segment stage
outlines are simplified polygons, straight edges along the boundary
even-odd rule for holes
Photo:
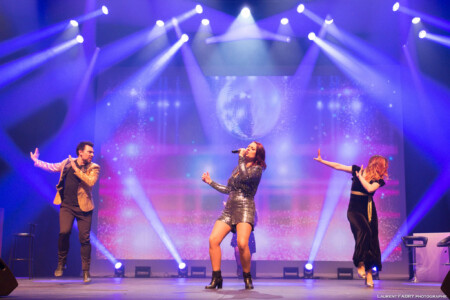
[[[19,285],[10,295],[10,299],[306,299],[430,299],[447,299],[440,289],[440,283],[410,283],[404,280],[381,280],[375,281],[375,289],[366,288],[362,279],[355,280],[317,279],[278,279],[271,278],[254,280],[255,290],[244,290],[242,280],[235,278],[224,278],[224,285],[222,290],[205,290],[204,286],[210,281],[206,278],[118,278],[93,277],[91,284],[83,284],[81,278],[72,278],[68,277],[61,279],[48,278],[28,279],[22,278],[18,279]]]

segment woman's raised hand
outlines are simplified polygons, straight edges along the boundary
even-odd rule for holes
[[[203,181],[208,184],[211,184],[212,181],[210,177],[209,172],[206,172],[202,174],[202,181]]]
[[[30,152],[30,156],[33,161],[36,162],[38,160],[40,152],[39,154],[39,152],[38,148],[36,148],[34,153]]]
[[[313,159],[320,162],[321,161],[322,161],[320,150],[320,147],[318,150],[318,154],[317,158],[315,158]]]

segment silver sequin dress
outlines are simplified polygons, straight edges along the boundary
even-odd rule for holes
[[[224,209],[221,215],[217,220],[222,221],[229,225],[234,233],[236,231],[236,225],[239,223],[247,223],[251,224],[253,229],[255,221],[255,204],[254,199],[261,177],[263,171],[261,166],[255,165],[248,168],[245,167],[245,160],[243,157],[239,157],[238,166],[233,171],[231,176],[228,181],[227,185],[222,185],[212,181],[210,185],[219,192],[230,195],[229,196]]]

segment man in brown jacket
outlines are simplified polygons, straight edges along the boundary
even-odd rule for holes
[[[83,280],[86,284],[91,281],[89,270],[91,253],[90,234],[92,219],[92,214],[94,207],[92,192],[92,188],[98,179],[100,170],[100,166],[92,162],[94,154],[93,143],[89,142],[80,142],[76,148],[77,158],[73,159],[70,155],[67,159],[59,163],[49,163],[38,160],[39,154],[38,148],[30,155],[36,166],[51,172],[60,172],[60,178],[56,187],[57,191],[53,204],[61,205],[59,214],[60,226],[60,230],[58,244],[58,266],[54,273],[57,278],[63,275],[63,271],[66,267],[66,262],[69,249],[69,240],[74,220],[77,220],[79,232],[79,237],[81,245],[81,253],[83,276]]]

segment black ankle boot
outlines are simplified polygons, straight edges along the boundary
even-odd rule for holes
[[[217,287],[218,289],[222,289],[223,279],[221,275],[221,271],[220,270],[218,271],[213,271],[212,273],[212,277],[211,282],[209,285],[205,286],[205,289],[214,289]]]
[[[243,272],[243,276],[245,285],[245,289],[254,289],[254,287],[252,283],[251,273],[250,272],[246,273],[247,272]]]

